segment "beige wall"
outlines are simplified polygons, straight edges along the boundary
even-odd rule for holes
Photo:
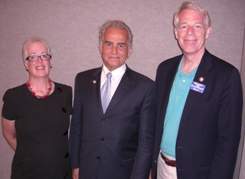
[[[47,1],[33,0],[0,0],[0,90],[0,98],[7,89],[21,84],[26,82],[28,77],[21,60],[21,47],[24,40],[29,36],[37,35],[46,38],[49,42],[52,48],[53,56],[53,67],[51,73],[51,78],[55,81],[67,84],[73,86],[75,75],[81,71],[100,66],[101,61],[97,46],[98,46],[98,27],[107,20],[112,19],[120,19],[126,22],[130,27],[134,35],[134,46],[133,53],[127,62],[129,67],[154,79],[156,69],[159,63],[164,60],[180,53],[179,49],[173,35],[172,22],[172,14],[183,1],[179,0],[126,0],[122,1],[118,0],[51,0]],[[245,16],[245,0],[198,0],[210,13],[212,20],[212,26],[213,30],[207,43],[207,47],[210,52],[223,59],[231,63],[240,70],[242,61],[243,43]],[[0,134],[0,179],[8,179],[10,174],[10,168],[13,152]],[[239,164],[234,178],[238,178],[239,172]],[[0,108],[2,108],[2,100],[0,100]],[[240,178],[245,178],[243,173]],[[243,164],[245,167],[245,160]]]
[[[244,171],[245,165],[245,145],[244,141],[245,131],[245,81],[243,78],[242,82],[243,88],[243,99],[244,103],[243,108],[243,116],[242,133],[240,145],[239,152],[240,156],[238,156],[237,161],[237,166],[239,166],[240,163],[242,167],[238,168],[240,167],[236,167],[236,172],[234,173],[239,173],[240,178],[241,179],[245,179],[245,169]],[[244,35],[243,52],[242,61],[241,72],[241,76],[244,77],[245,75],[245,23],[244,26]],[[239,172],[239,168],[240,170],[240,172]]]

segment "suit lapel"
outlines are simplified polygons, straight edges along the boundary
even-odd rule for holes
[[[112,110],[118,103],[122,101],[122,100],[125,96],[128,91],[133,84],[132,81],[132,77],[131,68],[130,70],[127,66],[127,68],[124,75],[123,76],[113,96],[106,111],[106,113]]]
[[[100,91],[101,73],[102,68],[97,68],[99,69],[96,69],[92,76],[91,80],[90,81],[90,85],[91,91],[97,107],[99,108],[97,109],[100,109],[103,114],[103,111],[101,101]]]
[[[178,68],[179,63],[182,57],[181,55],[174,65],[167,71],[166,80],[162,80],[160,86],[157,88],[161,89],[157,92],[159,93],[158,96],[159,96],[158,100],[161,101],[161,110],[158,111],[162,112],[159,114],[161,119],[164,119],[168,103],[170,93],[172,86],[176,73],[176,72]],[[163,91],[161,90],[164,89]]]
[[[207,86],[211,79],[212,73],[211,71],[210,73],[211,66],[212,68],[211,56],[208,51],[205,51],[205,53],[199,66],[195,76],[194,79],[194,81],[205,85],[207,88]],[[185,121],[188,120],[188,117],[193,109],[193,108],[199,101],[199,100],[203,93],[195,92],[197,91],[190,90],[184,107],[181,120],[179,130],[179,134],[181,131],[181,130],[184,126]],[[203,82],[202,80],[203,78]],[[205,93],[205,90],[204,91]]]

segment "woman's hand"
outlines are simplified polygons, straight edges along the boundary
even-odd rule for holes
[[[13,150],[16,150],[17,143],[16,136],[15,121],[16,120],[8,120],[3,117],[2,118],[2,129],[3,135],[6,140],[10,146]]]

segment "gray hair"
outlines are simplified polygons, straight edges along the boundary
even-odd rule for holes
[[[109,28],[113,27],[115,28],[119,28],[124,30],[127,31],[128,35],[128,42],[129,48],[132,48],[133,40],[133,35],[130,29],[123,21],[117,20],[110,20],[106,22],[100,27],[99,32],[99,46],[101,46],[104,36],[105,31]]]
[[[187,2],[183,2],[181,6],[179,8],[174,14],[173,23],[174,27],[177,28],[179,24],[179,16],[182,10],[188,9],[197,11],[201,13],[205,16],[205,26],[206,28],[211,27],[211,19],[208,12],[199,4],[194,2],[190,2],[186,1]]]
[[[38,42],[42,44],[46,47],[47,51],[48,54],[52,55],[51,53],[51,49],[46,40],[40,37],[28,37],[30,38],[26,39],[23,45],[22,50],[22,57],[24,62],[28,56],[28,49],[32,43]]]

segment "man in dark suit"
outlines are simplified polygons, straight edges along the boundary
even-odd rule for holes
[[[99,50],[101,54],[104,66],[79,73],[76,77],[75,83],[74,115],[72,116],[70,134],[70,143],[71,159],[74,179],[147,179],[149,175],[151,164],[154,135],[155,131],[156,111],[156,95],[154,82],[148,78],[132,70],[126,66],[125,62],[132,52],[132,44],[133,36],[130,29],[124,22],[115,20],[107,22],[101,26],[99,34]],[[110,102],[107,108],[106,101],[103,90],[104,86],[108,86]],[[106,74],[113,75],[111,77]]]
[[[208,38],[211,32],[211,21],[207,11],[198,4],[190,2],[184,2],[174,16],[174,31],[175,35],[183,54],[170,59],[163,62],[159,65],[156,77],[157,101],[157,124],[153,154],[152,178],[165,179],[225,179],[231,179],[233,175],[237,154],[240,136],[242,108],[242,90],[240,76],[238,70],[230,64],[216,57],[208,52],[205,48],[205,42]]]

